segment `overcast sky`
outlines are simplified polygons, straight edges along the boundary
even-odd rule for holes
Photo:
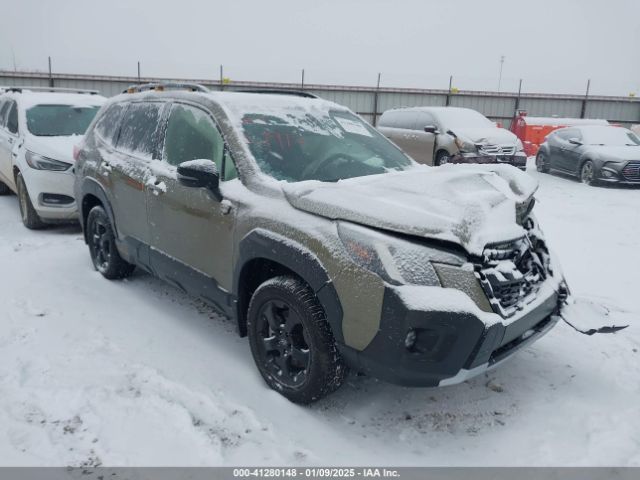
[[[501,55],[505,56],[501,90],[517,91],[518,79],[523,78],[524,92],[583,93],[590,77],[593,94],[640,95],[640,0],[324,0],[242,0],[206,1],[182,0],[169,2],[161,0],[0,0],[0,69],[47,69],[47,56],[52,56],[54,72],[125,75],[136,75],[138,59],[142,63],[142,75],[181,78],[219,78],[219,64],[225,65],[225,75],[234,80],[299,81],[301,68],[306,68],[306,83],[372,85],[381,71],[383,86],[447,88],[449,75],[454,75],[454,86],[463,89],[497,89]]]

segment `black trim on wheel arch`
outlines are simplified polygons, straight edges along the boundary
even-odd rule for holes
[[[81,188],[81,200],[78,205],[79,213],[79,220],[84,232],[85,243],[88,243],[86,228],[84,224],[84,220],[88,215],[90,210],[85,212],[83,209],[84,207],[84,200],[86,195],[93,195],[101,202],[109,218],[113,232],[116,238],[119,239],[119,236],[114,214],[106,193],[103,187],[93,178],[84,178]]]
[[[343,312],[337,292],[326,271],[317,256],[307,248],[281,235],[259,228],[250,232],[239,242],[238,253],[238,259],[235,267],[233,283],[233,295],[239,299],[237,309],[238,328],[242,335],[246,332],[244,323],[247,305],[242,305],[240,292],[242,291],[241,276],[244,266],[252,260],[263,259],[271,261],[281,265],[294,273],[304,280],[313,290],[323,307],[336,342],[340,345],[344,343],[342,328]]]

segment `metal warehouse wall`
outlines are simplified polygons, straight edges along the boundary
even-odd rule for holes
[[[626,97],[583,96],[550,94],[537,94],[470,91],[452,92],[445,90],[361,87],[326,85],[305,85],[303,89],[321,97],[346,106],[364,117],[367,121],[374,123],[382,112],[392,108],[422,106],[455,106],[473,108],[508,128],[517,109],[526,110],[530,116],[547,116],[601,118],[624,125],[640,123],[640,98]],[[164,81],[196,82],[215,90],[239,90],[249,88],[278,88],[301,89],[301,84],[253,82],[232,82],[223,84],[215,80],[146,78],[68,74],[54,74],[27,72],[0,71],[0,86],[49,86],[98,90],[102,95],[112,96],[122,92],[130,84]]]

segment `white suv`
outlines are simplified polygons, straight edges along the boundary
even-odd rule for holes
[[[41,89],[8,88],[0,97],[0,195],[6,195],[13,191],[18,195],[22,220],[27,228],[38,229],[49,223],[75,220],[77,216],[77,207],[73,194],[73,148],[81,141],[85,131],[106,99],[92,91],[85,91],[58,89]]]

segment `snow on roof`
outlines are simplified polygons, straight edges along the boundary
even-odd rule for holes
[[[347,108],[333,102],[318,98],[303,97],[292,95],[236,92],[211,92],[204,94],[213,99],[224,107],[236,117],[249,113],[266,113],[270,112],[282,114],[284,112],[294,110],[313,112],[335,110],[347,111]]]
[[[527,125],[546,126],[565,126],[588,125],[609,125],[609,121],[602,119],[586,119],[563,117],[537,117],[523,116],[521,117]]]
[[[14,92],[7,92],[6,95],[18,100],[18,103],[22,108],[27,109],[37,105],[70,105],[76,107],[84,108],[97,106],[101,106],[108,100],[101,95],[91,94],[47,92],[43,92],[24,90],[20,93]]]

